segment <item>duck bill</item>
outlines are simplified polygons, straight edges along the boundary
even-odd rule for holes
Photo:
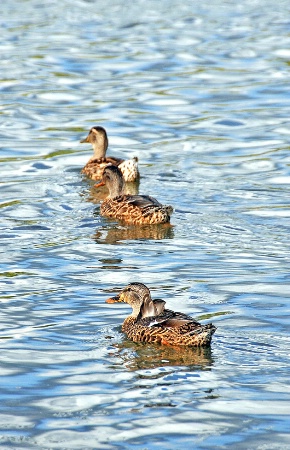
[[[106,303],[118,303],[123,302],[123,298],[121,294],[119,295],[118,295],[114,297],[108,298],[106,301]]]
[[[105,186],[105,182],[102,181],[94,185],[95,188],[98,188],[102,186]]]
[[[88,136],[87,137],[81,140],[80,143],[89,143]]]

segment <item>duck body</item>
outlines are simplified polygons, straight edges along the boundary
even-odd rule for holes
[[[139,178],[138,161],[137,157],[127,160],[122,159],[110,156],[106,156],[106,152],[108,147],[108,139],[106,131],[103,127],[98,126],[91,128],[91,129],[87,137],[80,142],[83,143],[91,143],[94,150],[94,154],[83,168],[81,172],[93,180],[101,180],[104,169],[109,165],[118,166],[122,173],[125,182],[131,182],[135,181]]]
[[[104,200],[100,209],[102,215],[106,217],[115,218],[122,220],[130,224],[138,225],[147,224],[161,224],[170,222],[170,216],[172,213],[172,207],[162,205],[154,198],[143,195],[122,195],[117,197]]]
[[[101,179],[103,174],[104,169],[109,165],[111,164],[117,166],[123,162],[123,160],[111,157],[97,158],[92,157],[84,167],[81,172],[82,173],[87,176],[91,179],[96,181]]]
[[[106,185],[109,190],[109,195],[107,199],[105,199],[101,205],[100,211],[103,216],[122,220],[130,224],[138,225],[147,224],[161,224],[170,222],[170,217],[174,209],[170,206],[163,205],[154,198],[146,195],[128,195],[123,194],[124,182],[121,171],[115,166],[107,166],[103,173],[102,182],[96,185],[96,187]]]
[[[157,343],[165,345],[180,346],[209,346],[216,328],[212,323],[203,325],[188,315],[170,310],[165,308],[165,302],[162,300],[152,300],[149,289],[143,283],[131,283],[117,296],[107,300],[107,303],[112,303],[123,302],[127,303],[132,307],[133,311],[131,315],[125,319],[122,326],[122,330],[129,338],[135,342],[140,342]]]

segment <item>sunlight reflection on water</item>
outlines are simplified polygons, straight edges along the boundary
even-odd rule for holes
[[[2,5],[1,78],[2,195],[0,204],[1,216],[1,361],[0,448],[46,448],[151,449],[193,448],[277,449],[289,447],[289,205],[289,31],[287,2],[208,2],[194,5],[190,2],[136,2],[130,6],[119,0],[95,4],[88,1],[41,4],[35,0],[24,2],[13,0]],[[93,124],[107,127],[111,155],[122,157],[138,156],[141,175],[140,186],[130,187],[175,207],[171,226],[132,227],[100,217],[99,205],[106,191],[96,192],[91,182],[80,175],[80,169],[90,157],[92,150],[79,144]],[[119,326],[129,313],[127,306],[116,308],[105,304],[105,299],[132,280],[147,283],[155,298],[162,297],[169,307],[217,325],[211,349],[175,349],[132,343],[125,339]]]

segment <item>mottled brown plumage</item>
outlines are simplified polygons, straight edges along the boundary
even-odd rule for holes
[[[162,300],[152,300],[149,289],[143,283],[131,283],[117,296],[106,300],[107,303],[111,303],[124,302],[129,304],[133,310],[131,315],[125,319],[122,326],[122,330],[129,338],[135,342],[146,342],[157,343],[176,346],[209,346],[216,328],[212,323],[203,325],[188,315],[170,310],[165,309],[165,302]]]
[[[136,181],[139,177],[138,164],[138,158],[135,157],[129,160],[125,160],[109,156],[106,158],[106,153],[108,146],[108,139],[106,131],[103,127],[95,126],[90,131],[87,137],[79,142],[84,143],[91,143],[93,147],[94,152],[93,156],[84,167],[81,172],[94,180],[101,180],[104,169],[110,164],[118,166],[122,173],[125,181],[128,182]]]
[[[105,185],[109,188],[109,196],[102,202],[100,210],[101,214],[106,217],[116,218],[131,224],[139,225],[146,224],[155,224],[168,223],[173,210],[171,206],[165,206],[159,203],[155,198],[144,195],[127,195],[123,193],[124,185],[124,180],[121,172],[117,166],[107,166],[103,173],[102,182],[94,186],[97,187]]]

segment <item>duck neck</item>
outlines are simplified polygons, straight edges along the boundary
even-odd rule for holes
[[[124,188],[124,182],[122,178],[116,178],[115,182],[112,184],[108,186],[109,190],[109,198],[113,199],[123,194]]]
[[[135,320],[137,319],[140,314],[140,305],[131,305],[132,309],[132,312],[130,316],[131,317]]]
[[[105,158],[107,149],[108,147],[108,141],[107,137],[103,136],[98,136],[98,139],[92,144],[94,153],[93,158],[96,159]]]

